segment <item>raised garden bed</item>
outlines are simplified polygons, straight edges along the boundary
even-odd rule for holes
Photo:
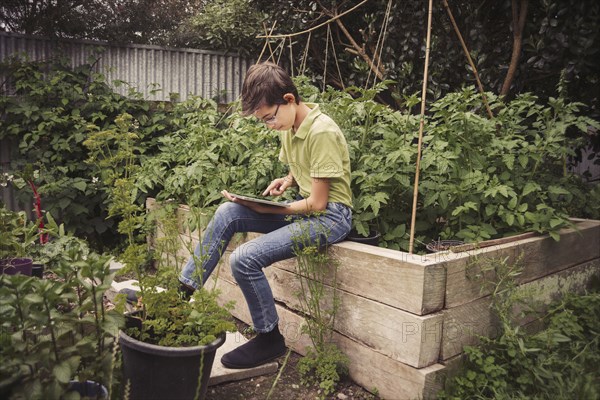
[[[520,259],[524,267],[517,280],[522,289],[536,288],[532,297],[546,304],[566,292],[581,292],[595,275],[600,275],[600,221],[574,220],[576,229],[563,229],[559,243],[547,236],[517,237],[515,241],[481,248],[466,247],[461,253],[448,251],[425,255],[416,255],[350,242],[343,242],[331,247],[331,254],[338,262],[337,278],[340,306],[336,319],[334,339],[350,359],[349,369],[351,378],[366,389],[376,389],[383,398],[433,398],[442,387],[447,368],[459,359],[465,345],[476,343],[478,334],[493,336],[497,331],[497,324],[489,307],[491,299],[489,291],[483,290],[481,279],[474,279],[485,262],[508,257],[509,262]],[[300,331],[304,321],[296,294],[299,289],[299,281],[295,271],[295,258],[273,265],[265,270],[273,290],[280,318],[280,328],[289,347],[301,354],[305,354],[311,340]],[[212,280],[221,291],[222,302],[236,300],[233,316],[247,323],[252,323],[244,299],[228,268],[228,256],[236,244],[232,242]],[[198,234],[181,231],[182,240],[198,242]],[[182,206],[179,210],[184,215],[188,207]],[[183,247],[180,255],[187,257],[187,252]],[[531,319],[523,319],[522,324],[530,324]],[[154,201],[149,199],[148,207],[154,207]],[[331,291],[331,278],[325,282]],[[248,234],[243,240],[247,240],[256,234]]]

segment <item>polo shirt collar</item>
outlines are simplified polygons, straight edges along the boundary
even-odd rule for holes
[[[315,120],[321,113],[320,109],[318,104],[314,103],[304,103],[311,109],[299,127],[297,132],[294,134],[294,138],[305,139],[309,132],[310,128]]]

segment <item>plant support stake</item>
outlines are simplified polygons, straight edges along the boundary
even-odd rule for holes
[[[493,113],[490,107],[482,84],[477,70],[462,35],[454,18],[451,10],[449,7],[447,0],[442,0],[443,5],[446,10],[452,25],[459,40],[461,44],[464,53],[475,77],[480,94],[481,93],[483,102],[487,112],[490,119],[493,119],[494,117]]]
[[[409,254],[413,253],[417,203],[420,167],[420,163],[422,144],[424,125],[424,121],[428,75],[429,58],[431,37],[432,13],[432,4],[433,0],[429,0],[427,29],[424,74],[423,84],[422,89],[421,110],[418,141],[418,150],[416,162],[416,169],[414,186],[413,199],[411,222],[409,246]]]

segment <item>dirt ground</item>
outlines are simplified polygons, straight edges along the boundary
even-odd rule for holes
[[[267,397],[276,379],[279,372],[273,374],[235,382],[226,383],[209,387],[207,393],[206,400],[232,400],[236,399],[251,400],[293,400],[323,399],[322,392],[316,387],[308,387],[301,384],[301,379],[297,367],[297,363],[303,357],[297,353],[291,352],[284,367],[285,355],[279,359],[279,370],[283,369],[276,385],[273,389],[270,397]],[[326,397],[326,399],[345,400],[376,400],[380,398],[375,396],[353,382],[348,377],[339,382],[336,392]],[[247,327],[244,323],[237,321],[239,332],[245,332]]]
[[[277,376],[277,372],[275,374],[208,387],[206,400],[227,400],[231,399],[256,400],[265,400]],[[300,377],[295,366],[302,356],[292,352],[276,386],[275,386],[269,399],[273,400],[320,399],[322,394],[317,388],[304,386],[300,382]],[[327,397],[327,399],[341,399],[373,400],[379,399],[348,379],[346,379],[338,384],[338,388],[335,393]],[[283,356],[280,360],[280,368],[285,358]]]

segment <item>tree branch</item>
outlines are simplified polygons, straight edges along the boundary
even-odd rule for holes
[[[510,65],[500,92],[500,96],[505,96],[509,93],[511,85],[514,79],[520,59],[522,47],[522,37],[525,24],[528,6],[528,0],[520,0],[512,0],[513,38],[513,47]],[[521,2],[517,5],[517,1]]]
[[[367,63],[371,69],[377,76],[381,80],[383,80],[383,73],[374,63],[364,50],[364,48],[358,45],[358,44],[351,35],[343,24],[340,19],[336,19],[335,21],[338,26],[350,42],[353,48],[363,59]]]
[[[306,30],[289,34],[270,35],[259,35],[255,38],[284,38],[296,36],[311,32],[336,20],[336,21],[343,16],[353,11],[367,2],[369,0],[364,0],[350,9],[340,14],[336,15],[332,18],[318,25]]]

